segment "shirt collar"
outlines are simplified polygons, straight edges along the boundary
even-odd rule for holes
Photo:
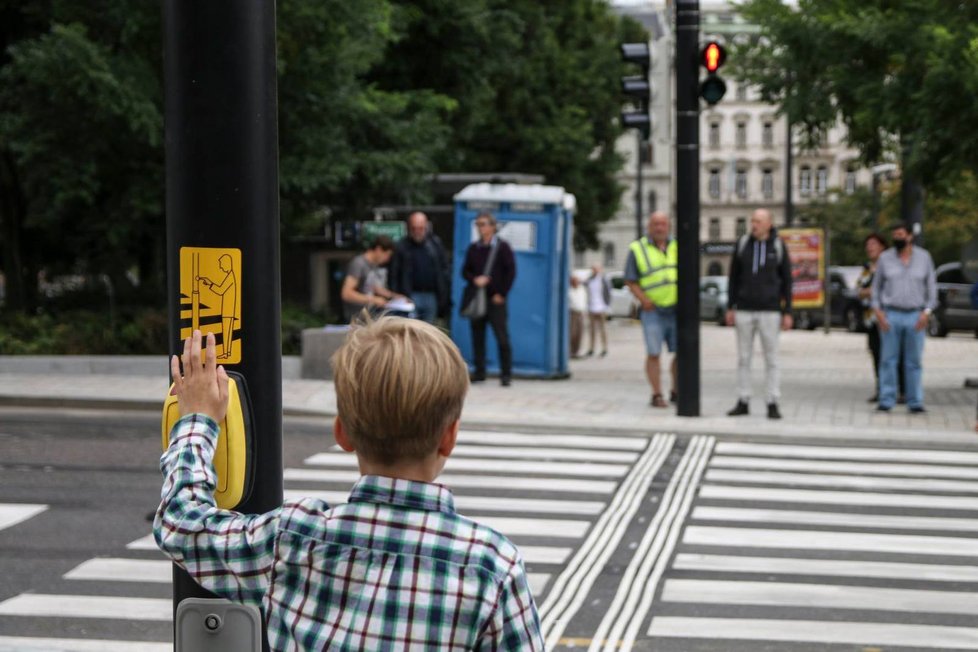
[[[437,484],[375,475],[364,475],[356,482],[350,494],[349,503],[364,503],[387,504],[401,507],[454,514],[455,510],[452,492],[445,487]]]

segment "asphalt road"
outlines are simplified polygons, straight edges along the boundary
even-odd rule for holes
[[[978,453],[938,448],[874,446],[856,442],[782,442],[650,434],[644,437],[542,433],[465,432],[442,480],[455,489],[457,509],[504,532],[522,548],[550,649],[682,651],[686,650],[941,650],[978,648]],[[0,410],[0,651],[31,650],[162,652],[171,648],[169,567],[147,539],[159,489],[159,426],[155,413]],[[326,422],[288,421],[285,428],[286,495],[316,495],[339,502],[356,474],[353,459],[332,449]]]

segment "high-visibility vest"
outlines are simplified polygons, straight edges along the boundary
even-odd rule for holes
[[[632,242],[630,247],[635,259],[639,275],[639,285],[651,302],[657,306],[668,307],[675,305],[678,300],[677,280],[678,276],[678,244],[673,238],[668,242],[665,253],[644,235],[641,239]]]

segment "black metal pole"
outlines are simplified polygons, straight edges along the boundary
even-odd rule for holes
[[[275,3],[232,0],[163,0],[168,293],[170,353],[182,352],[181,340],[196,326],[215,331],[221,351],[235,353],[222,363],[245,376],[254,412],[254,482],[252,491],[235,510],[245,513],[261,513],[280,506],[283,500],[279,225]],[[201,291],[196,299],[189,297],[186,258],[191,250],[198,253],[193,265],[233,269],[237,295],[229,318],[223,305],[215,318],[213,311],[221,297]],[[174,611],[182,599],[209,595],[174,565]]]
[[[924,222],[923,189],[909,163],[912,154],[913,144],[912,137],[905,137],[903,141],[901,169],[902,180],[901,185],[901,220],[910,226],[914,235],[914,243],[920,246],[924,246],[923,220]]]
[[[678,334],[678,415],[683,416],[700,416],[700,361],[699,308],[700,248],[699,231],[699,119],[698,64],[697,55],[699,47],[699,0],[678,0],[676,8],[676,42],[677,184],[678,294],[677,318]]]
[[[792,227],[794,218],[793,193],[793,136],[792,123],[789,115],[785,114],[787,126],[786,128],[785,173],[784,177],[785,183],[785,226]]]
[[[637,143],[636,158],[636,196],[635,194],[636,239],[640,239],[644,235],[643,222],[643,189],[642,168],[643,148],[644,142],[642,132],[639,128],[636,132]]]

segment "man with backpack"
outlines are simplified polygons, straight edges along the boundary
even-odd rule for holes
[[[751,234],[740,237],[732,258],[729,277],[729,306],[726,315],[726,324],[736,326],[738,349],[738,402],[728,416],[748,415],[751,392],[751,362],[755,334],[759,332],[765,361],[767,415],[769,419],[781,419],[778,403],[780,398],[779,330],[790,330],[793,324],[791,313],[792,289],[791,262],[784,243],[773,226],[770,212],[764,209],[756,209],[751,218]]]

